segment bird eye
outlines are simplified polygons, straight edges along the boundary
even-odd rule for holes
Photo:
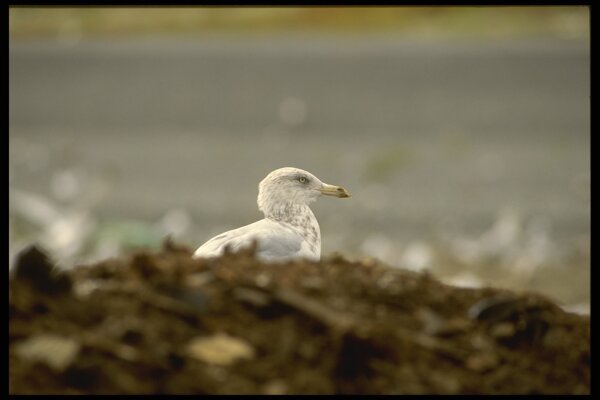
[[[308,180],[304,177],[300,177],[299,180],[300,183],[306,183],[307,181]]]

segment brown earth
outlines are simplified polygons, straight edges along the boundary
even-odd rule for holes
[[[427,273],[415,273],[391,268],[369,259],[354,263],[336,255],[318,263],[296,262],[284,265],[264,264],[254,259],[251,251],[227,255],[215,260],[192,260],[190,251],[167,241],[160,253],[141,252],[64,272],[56,271],[45,255],[34,247],[22,254],[9,283],[9,392],[14,394],[41,393],[99,394],[170,393],[175,394],[278,393],[545,394],[585,394],[590,392],[590,318],[567,313],[541,295],[493,289],[462,289],[444,285]]]

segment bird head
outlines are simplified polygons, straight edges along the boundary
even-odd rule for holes
[[[345,198],[350,197],[349,193],[342,187],[325,183],[312,174],[301,169],[289,167],[285,167],[273,171],[266,176],[259,184],[259,192],[257,201],[259,209],[267,215],[271,209],[291,205],[303,206],[312,203],[319,197],[323,195]]]

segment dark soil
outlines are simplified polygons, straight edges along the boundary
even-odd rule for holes
[[[253,258],[252,251],[227,255],[215,260],[192,260],[190,251],[167,242],[160,253],[142,252],[63,272],[56,271],[45,255],[33,247],[21,257],[9,284],[9,392],[14,394],[41,393],[127,394],[320,393],[499,394],[587,394],[590,390],[590,318],[567,313],[541,295],[492,289],[461,289],[444,285],[430,275],[393,269],[370,259],[354,263],[337,256],[318,263],[296,262],[283,265],[262,264]],[[227,337],[219,343],[201,339]]]

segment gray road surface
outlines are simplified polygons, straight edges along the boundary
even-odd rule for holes
[[[567,242],[590,235],[590,58],[588,42],[552,39],[497,42],[471,40],[418,42],[392,37],[334,39],[313,37],[268,38],[156,38],[147,39],[66,41],[11,41],[9,52],[11,185],[40,193],[48,193],[53,171],[73,166],[110,171],[115,180],[111,193],[98,207],[100,217],[157,220],[169,209],[182,208],[190,212],[194,225],[184,240],[197,245],[213,234],[259,219],[255,201],[258,182],[272,169],[288,165],[307,169],[328,182],[346,186],[353,196],[349,201],[323,199],[313,207],[322,227],[324,255],[335,250],[358,254],[365,239],[384,234],[400,246],[407,241],[430,236],[440,226],[455,224],[474,231],[488,228],[501,208],[514,207],[525,219],[536,215],[551,222],[553,235]]]

